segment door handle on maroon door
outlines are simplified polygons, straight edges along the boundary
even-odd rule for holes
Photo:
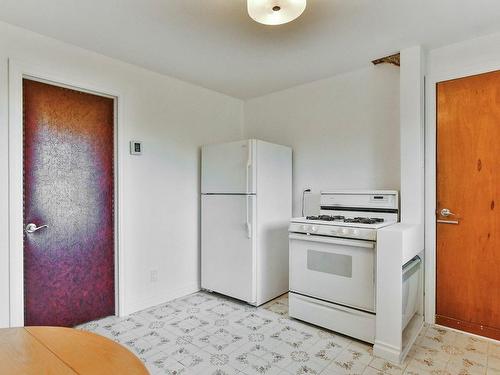
[[[43,228],[48,228],[48,225],[42,225],[38,227],[34,223],[30,223],[26,225],[25,229],[26,233],[30,234],[35,232]]]

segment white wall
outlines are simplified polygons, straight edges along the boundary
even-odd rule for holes
[[[321,190],[345,188],[364,189],[400,189],[399,90],[399,68],[391,65],[381,65],[360,70],[307,84],[246,101],[244,109],[245,115],[245,124],[244,131],[246,136],[291,146],[294,153],[293,185],[294,195],[294,216],[300,216],[301,198],[301,190],[309,186],[316,194]],[[317,195],[313,195],[308,201],[308,212],[314,212],[318,207]]]
[[[472,39],[435,49],[429,51],[427,61],[427,73],[429,78],[450,79],[470,75],[477,74],[500,69],[500,39],[500,33],[496,33],[478,38]]]
[[[401,60],[400,85],[400,130],[401,152],[401,222],[419,225],[421,234],[420,250],[423,249],[424,196],[424,77],[424,52],[420,46],[405,49],[400,52]]]
[[[171,298],[198,290],[199,279],[199,146],[205,143],[241,139],[243,109],[241,101],[84,50],[0,22],[0,326],[7,326],[9,321],[8,296],[9,265],[8,241],[8,59],[35,65],[42,70],[55,71],[59,77],[67,77],[70,81],[85,82],[91,87],[107,87],[119,94],[123,111],[119,124],[123,141],[118,145],[121,159],[122,182],[121,190],[123,206],[119,208],[123,215],[120,243],[124,255],[125,291],[125,313],[163,302]],[[144,154],[140,156],[128,156],[128,143],[131,139],[144,141]],[[150,283],[150,272],[158,269],[159,279],[157,283]]]

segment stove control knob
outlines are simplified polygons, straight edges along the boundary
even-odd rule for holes
[[[307,231],[308,230],[308,226],[306,225],[302,225],[302,230]]]
[[[350,232],[349,231],[347,228],[343,228],[345,229],[342,229],[341,233],[345,235],[346,235]]]
[[[352,232],[353,235],[358,236],[360,235],[360,231],[358,229],[354,229]]]
[[[312,232],[316,232],[318,229],[317,227],[313,226],[312,225],[311,230]]]

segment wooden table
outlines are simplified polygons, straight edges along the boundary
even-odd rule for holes
[[[0,374],[45,375],[73,375],[77,374],[86,375],[103,375],[116,374],[145,375],[149,374],[142,362],[131,352],[119,344],[102,336],[88,332],[69,328],[55,327],[26,327],[16,328],[0,329]]]

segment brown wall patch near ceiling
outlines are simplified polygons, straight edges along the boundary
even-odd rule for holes
[[[375,65],[386,63],[389,63],[398,66],[400,66],[400,53],[396,53],[396,54],[391,55],[376,59],[371,62]]]

